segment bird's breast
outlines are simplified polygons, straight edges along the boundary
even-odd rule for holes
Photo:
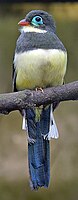
[[[15,54],[14,63],[14,64],[16,71],[17,76],[16,77],[16,86],[18,90],[25,89],[25,88],[32,89],[37,87],[41,87],[43,88],[49,86],[53,86],[58,85],[63,83],[63,79],[66,71],[67,59],[67,55],[66,51],[59,50],[55,49],[49,50],[38,49],[36,50],[32,50],[25,52],[17,54]]]

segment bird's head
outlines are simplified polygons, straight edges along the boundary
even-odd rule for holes
[[[18,24],[22,27],[21,31],[22,30],[26,32],[31,32],[29,31],[34,32],[32,31],[36,32],[40,32],[40,30],[44,32],[48,31],[55,32],[56,30],[55,22],[54,21],[53,17],[46,12],[41,10],[32,10],[34,11],[30,11],[26,16],[25,19],[21,20]]]

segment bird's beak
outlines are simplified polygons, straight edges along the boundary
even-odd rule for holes
[[[22,20],[18,23],[18,25],[23,26],[28,26],[30,23],[24,19]]]

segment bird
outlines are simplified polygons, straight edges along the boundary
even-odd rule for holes
[[[63,44],[56,34],[56,28],[55,21],[52,15],[45,11],[41,10],[31,10],[23,19],[18,22],[20,34],[16,42],[16,46],[13,61],[13,90],[14,92],[26,89],[34,90],[44,92],[43,89],[46,88],[61,85],[63,84],[66,71],[67,63],[67,51]],[[29,168],[30,186],[32,190],[37,190],[42,187],[48,188],[50,181],[50,138],[57,139],[59,136],[58,130],[54,119],[53,112],[56,106],[56,102],[50,105],[44,105],[37,107],[25,107],[21,112],[23,118],[23,122],[22,127],[27,132],[28,144],[28,164]]]

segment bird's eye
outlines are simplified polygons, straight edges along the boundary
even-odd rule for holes
[[[37,16],[33,17],[33,18],[31,22],[33,25],[38,26],[43,24],[43,21],[41,17],[40,16]]]

